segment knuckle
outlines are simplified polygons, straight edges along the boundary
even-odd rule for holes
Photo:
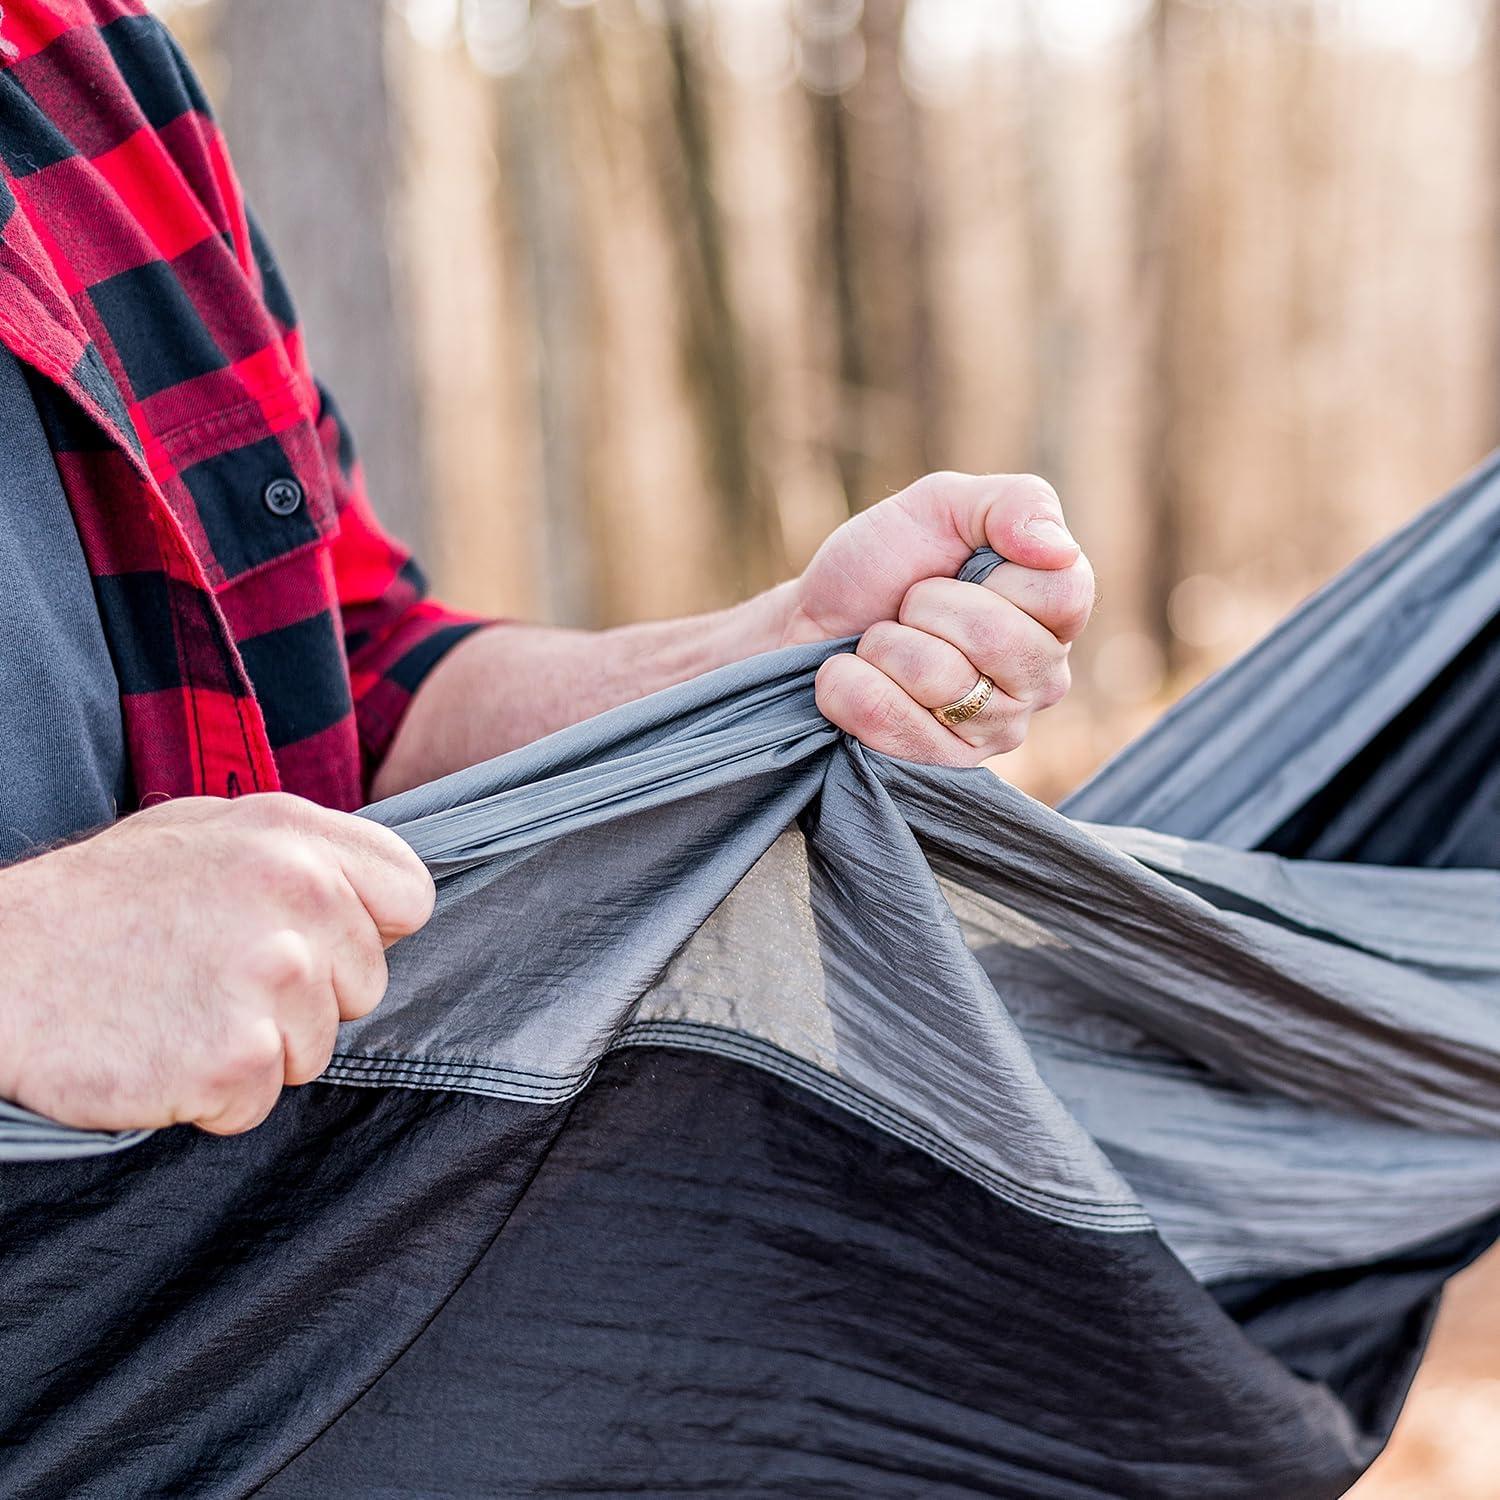
[[[203,1091],[205,1103],[200,1115],[237,1118],[263,1098],[269,1088],[273,1094],[282,1074],[285,1051],[279,1028],[268,1019],[242,1027],[227,1042],[211,1068]]]
[[[243,1133],[261,1124],[273,1110],[280,1094],[280,1078],[256,1091],[246,1091],[199,1120],[200,1127],[209,1133],[219,1135],[231,1135]]]
[[[908,699],[883,699],[871,712],[867,727],[857,732],[856,738],[871,748],[890,755],[915,761],[929,761],[942,758],[943,741],[956,738],[943,731],[924,709],[920,709]]]
[[[1062,648],[1054,644],[1052,649],[1034,645],[1027,645],[1016,652],[1014,659],[1017,680],[1023,685],[1015,696],[1029,708],[1035,707],[1048,691],[1060,666],[1065,660]]]
[[[275,836],[262,840],[258,848],[258,873],[263,893],[277,902],[291,905],[301,916],[323,917],[339,903],[342,887],[339,869],[322,848],[304,841]]]
[[[985,754],[1010,754],[1025,742],[1030,716],[1024,712],[1017,712],[998,717],[985,735]]]
[[[376,824],[369,824],[380,835],[370,849],[383,871],[382,886],[393,906],[388,919],[404,932],[415,931],[426,923],[435,906],[436,888],[431,873],[409,844],[393,831]]]
[[[1050,627],[1065,638],[1078,635],[1088,623],[1093,613],[1095,598],[1095,585],[1092,569],[1081,557],[1078,563],[1058,575],[1052,585],[1053,597],[1050,603]]]
[[[910,585],[903,596],[898,612],[898,623],[911,627],[915,620],[930,616],[937,607],[942,589],[942,581],[928,578],[919,580]]]
[[[951,508],[969,476],[950,470],[941,470],[927,473],[918,478],[896,497],[903,509],[920,516],[936,517],[942,515]]]
[[[1017,655],[1017,613],[1013,605],[1005,604],[1000,608],[977,610],[965,621],[964,638],[965,653],[972,660],[982,663],[994,663],[1009,660]]]
[[[841,657],[829,658],[820,671],[817,682],[819,706],[827,717],[847,732],[862,740],[891,738],[900,720],[897,706],[888,695],[874,690],[865,679],[846,665],[839,665]]]
[[[1043,477],[1032,473],[1022,473],[1010,477],[1010,491],[1016,499],[1049,508],[1061,510],[1061,502],[1055,487]]]
[[[1040,709],[1049,708],[1061,702],[1067,695],[1072,686],[1071,669],[1065,658],[1049,672],[1042,682],[1033,700],[1033,706]]]
[[[896,622],[881,622],[867,630],[857,654],[879,668],[888,676],[897,681],[908,682],[916,678],[923,666],[923,655],[919,638],[913,636],[911,629]]]
[[[887,742],[895,742],[906,738],[907,717],[890,698],[874,693],[865,693],[858,696],[855,706],[856,737]]]
[[[230,1060],[230,1066],[235,1077],[248,1082],[262,1080],[269,1071],[279,1067],[283,1059],[284,1047],[279,1030],[271,1021],[247,1029],[245,1035],[238,1039]]]
[[[358,830],[362,842],[374,857],[393,865],[405,867],[417,861],[412,849],[398,833],[382,824],[350,814],[343,814],[345,828]]]
[[[903,631],[897,621],[880,620],[869,626],[861,637],[855,655],[873,663],[889,659],[898,648]]]
[[[247,967],[252,980],[274,993],[298,992],[309,987],[317,977],[318,965],[314,948],[305,935],[291,928],[282,928],[267,936],[250,957]]]
[[[935,470],[922,475],[910,486],[911,490],[924,496],[944,494],[963,482],[966,476],[957,471],[947,470]]]

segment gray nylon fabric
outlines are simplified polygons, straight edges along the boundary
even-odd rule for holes
[[[1180,702],[1064,805],[1072,816],[1097,822],[1128,823],[1237,848],[1254,847],[1375,737],[1396,709],[1410,702],[1500,610],[1500,505],[1496,501],[1497,461],[1493,456],[1458,486],[1313,596],[1258,645]],[[1397,797],[1412,793],[1413,778],[1394,775],[1392,791]],[[1500,763],[1495,763],[1487,796],[1495,807]]]
[[[644,1045],[700,1049],[779,1073],[942,1160],[1008,1200],[1060,1222],[1120,1233],[1155,1227],[1201,1280],[1294,1273],[1372,1260],[1475,1220],[1500,1205],[1500,879],[1491,868],[1422,869],[1290,859],[1258,850],[1443,675],[1500,609],[1500,484],[1494,462],[1306,604],[1267,641],[1193,695],[1058,812],[1032,801],[987,771],[917,767],[874,754],[841,736],[816,712],[812,679],[821,660],[848,643],[799,647],[736,664],[365,810],[405,836],[436,874],[440,898],[430,926],[391,951],[391,992],[373,1015],[343,1028],[327,1083],[439,1089],[550,1103],[576,1095],[611,1048]],[[118,1147],[129,1140],[73,1133],[10,1108],[0,1113],[0,1161]],[[1482,772],[1447,800],[1470,842],[1500,832],[1488,812],[1495,781]],[[1472,700],[1485,678],[1450,672],[1444,703]],[[1399,786],[1401,757],[1365,777]]]
[[[9,1102],[0,1099],[0,1163],[11,1161],[54,1160],[110,1153],[137,1143],[150,1135],[149,1131],[114,1132],[85,1130],[59,1124]]]

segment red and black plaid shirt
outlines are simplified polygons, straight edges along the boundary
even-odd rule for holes
[[[357,806],[423,674],[476,623],[424,600],[424,583],[407,553],[381,530],[368,504],[349,439],[329,396],[313,380],[286,291],[246,209],[221,135],[191,71],[165,29],[132,0],[6,0],[0,20],[0,340],[27,366],[90,570],[119,685],[135,801],[193,793],[224,795],[282,787],[339,809]]]

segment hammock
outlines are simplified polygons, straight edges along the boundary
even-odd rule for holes
[[[1500,466],[1494,459],[1194,694],[1055,813],[986,772],[917,767],[865,751],[816,713],[812,678],[833,646],[795,647],[710,674],[366,810],[410,840],[439,880],[433,922],[391,952],[392,988],[376,1013],[347,1027],[325,1080],[287,1093],[266,1124],[241,1137],[73,1132],[7,1106],[0,1125],[0,1316],[8,1378],[0,1386],[0,1490],[7,1495],[407,1495],[450,1494],[1332,1498],[1351,1484],[1384,1443],[1420,1354],[1443,1281],[1492,1242],[1500,1225]]]

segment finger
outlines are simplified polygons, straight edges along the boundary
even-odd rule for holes
[[[220,1110],[191,1122],[207,1133],[218,1135],[230,1135],[242,1133],[258,1126],[268,1117],[279,1098],[282,1085],[282,1074],[268,1072],[265,1082],[258,1088],[244,1090]]]
[[[270,1113],[280,1095],[284,1073],[284,1043],[279,1025],[268,1015],[246,1030],[232,1057],[221,1059],[198,1107],[189,1111],[184,1117],[209,1133],[223,1135],[241,1133],[261,1123]]]
[[[974,688],[980,671],[956,646],[932,634],[895,621],[882,621],[866,630],[860,641],[855,655],[879,669],[908,695],[930,711],[958,701]]]
[[[332,860],[323,867],[329,873],[327,881],[310,884],[302,906],[303,928],[281,932],[255,953],[247,965],[249,976],[270,992],[285,1042],[287,1083],[302,1083],[322,1074],[335,1047],[338,1021],[356,1019],[373,1011],[384,994],[388,979],[384,937],[351,883]]]
[[[883,622],[871,628],[861,640],[857,655],[883,671],[897,686],[930,713],[963,699],[978,685],[979,669],[953,645],[935,636],[895,622]],[[978,713],[958,724],[942,723],[942,728],[985,756],[1009,752],[1023,741],[1032,709],[996,687]]]
[[[1066,568],[1080,556],[1081,548],[1068,530],[1059,496],[1048,482],[1034,475],[1005,476],[1005,481],[983,512],[983,539],[1003,557],[1024,567],[1048,570]]]
[[[929,711],[909,696],[878,668],[852,654],[840,653],[825,660],[816,677],[816,697],[819,710],[833,723],[870,748],[895,757],[926,764],[972,766],[981,758],[968,744],[942,726]]]
[[[342,930],[333,940],[332,961],[332,983],[339,1019],[353,1020],[372,1012],[384,996],[388,983],[388,967],[385,955],[385,939],[369,913],[358,901],[351,888],[347,919]]]
[[[347,815],[339,817],[340,832],[335,841],[346,876],[375,924],[383,943],[388,945],[421,929],[431,917],[435,902],[435,885],[426,867],[408,844],[392,831],[367,819]]]
[[[307,1082],[324,1072],[335,1044],[340,1008],[334,977],[337,952],[344,941],[343,930],[359,922],[373,941],[373,924],[341,876],[335,875],[333,889],[316,900],[319,910],[306,930],[284,929],[245,955],[240,973],[268,1007],[279,1041],[282,1081],[291,1084]]]
[[[919,581],[906,594],[900,612],[901,623],[936,636],[956,647],[975,667],[993,680],[998,688],[1020,704],[1031,709],[1050,707],[1064,696],[1068,687],[1067,649],[1052,633],[1024,612],[985,587],[945,578]]]
[[[313,1081],[326,1071],[336,1046],[339,1011],[325,994],[322,1004],[296,1017],[283,1031],[283,1082],[288,1085],[299,1085]]]
[[[304,956],[286,964],[284,979],[271,987],[275,1015],[282,1040],[282,1083],[296,1085],[312,1081],[326,1070],[335,1046],[341,1007],[334,980],[338,939],[328,934],[329,918],[325,917],[312,938],[290,933],[291,950]],[[351,893],[341,904],[351,915],[347,920],[358,920],[371,927],[370,920]]]
[[[1068,568],[1053,570],[1038,570],[1007,562],[993,571],[982,586],[1009,602],[1043,626],[1060,642],[1067,643],[1077,638],[1091,619],[1097,601],[1093,569],[1081,553]]]
[[[435,888],[430,874],[412,848],[393,831],[369,819],[308,805],[306,816],[311,829],[328,840],[353,891],[370,916],[386,946],[420,929],[431,916],[435,900]]]
[[[931,568],[932,573],[954,573],[970,553],[984,544],[992,547],[1003,557],[1027,567],[1048,570],[1068,567],[1079,557],[1080,548],[1069,532],[1056,491],[1045,480],[1033,475],[971,475],[940,473],[925,477],[894,498],[896,504],[914,518],[926,535],[953,538],[952,567]]]

